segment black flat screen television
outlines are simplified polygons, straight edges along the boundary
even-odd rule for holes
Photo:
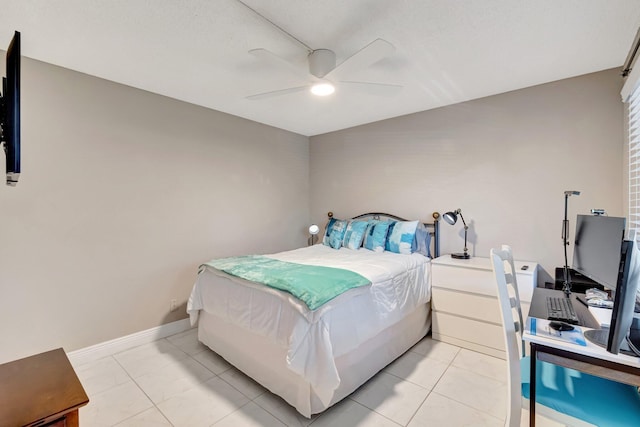
[[[3,77],[2,86],[2,93],[0,99],[0,118],[1,140],[3,142],[6,159],[6,184],[10,186],[15,186],[19,179],[21,167],[21,145],[20,122],[20,75],[21,49],[20,32],[16,31],[8,47],[6,57],[6,77]]]

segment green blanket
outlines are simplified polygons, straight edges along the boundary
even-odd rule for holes
[[[263,284],[290,293],[305,303],[310,310],[314,310],[346,291],[350,289],[370,284],[370,281],[357,273],[347,270],[336,268],[306,265],[281,261],[261,256],[240,256],[209,261],[206,265],[244,279]]]

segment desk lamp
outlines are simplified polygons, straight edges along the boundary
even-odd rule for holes
[[[443,218],[448,224],[453,225],[457,222],[457,216],[459,215],[463,223],[464,227],[464,238],[465,240],[464,245],[464,249],[463,253],[452,253],[451,256],[452,258],[461,259],[469,259],[470,255],[468,254],[467,243],[467,233],[468,227],[461,213],[461,209],[456,209],[458,210],[446,212],[443,216]]]
[[[569,244],[568,238],[569,234],[569,223],[567,215],[568,209],[568,198],[572,195],[580,195],[580,191],[570,190],[564,192],[565,197],[564,216],[562,232],[562,237],[564,245],[564,258],[565,262],[563,270],[563,290],[567,296],[571,293],[571,283],[568,263],[567,254],[567,247]]]
[[[319,233],[319,226],[315,224],[312,224],[309,228],[308,230],[310,235],[309,241],[310,243],[310,245],[314,245],[315,236]]]

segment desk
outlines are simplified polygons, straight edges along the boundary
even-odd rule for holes
[[[587,373],[593,375],[636,386],[640,386],[640,358],[633,357],[620,354],[614,355],[587,340],[587,347],[543,337],[531,335],[525,330],[523,334],[523,339],[531,344],[530,388],[530,427],[535,425],[536,359]],[[533,293],[529,316],[531,317],[546,318],[546,297],[563,295],[562,291],[540,288],[536,288]],[[575,299],[578,294],[573,293],[571,296],[574,309],[581,321],[583,328],[599,328],[598,324],[585,306]]]
[[[0,365],[0,426],[63,426],[72,427],[79,425],[78,408],[87,404],[89,400],[64,351],[61,348]]]

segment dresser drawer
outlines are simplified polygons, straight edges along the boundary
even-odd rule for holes
[[[471,343],[476,343],[495,350],[505,351],[503,331],[501,326],[461,317],[441,312],[433,312],[432,319],[433,334],[447,336]]]
[[[432,283],[433,287],[437,287],[474,293],[493,297],[497,299],[496,283],[492,270],[482,270],[457,268],[452,266],[436,265],[432,265],[432,271],[433,279]],[[516,273],[516,278],[518,285],[520,300],[530,302],[534,286],[533,280],[537,275]]]
[[[448,289],[433,287],[432,292],[432,307],[434,311],[443,312],[471,318],[491,323],[502,324],[500,309],[497,298],[487,296],[455,291]],[[528,314],[530,303],[525,301],[521,301],[521,308],[524,322]]]
[[[433,283],[433,287],[437,287],[463,291],[491,296],[496,296],[496,286],[492,271],[471,269],[466,269],[443,265],[432,265]]]
[[[502,323],[497,297],[493,297],[439,288],[434,285],[432,292],[432,306],[434,311],[447,313],[501,325]]]

